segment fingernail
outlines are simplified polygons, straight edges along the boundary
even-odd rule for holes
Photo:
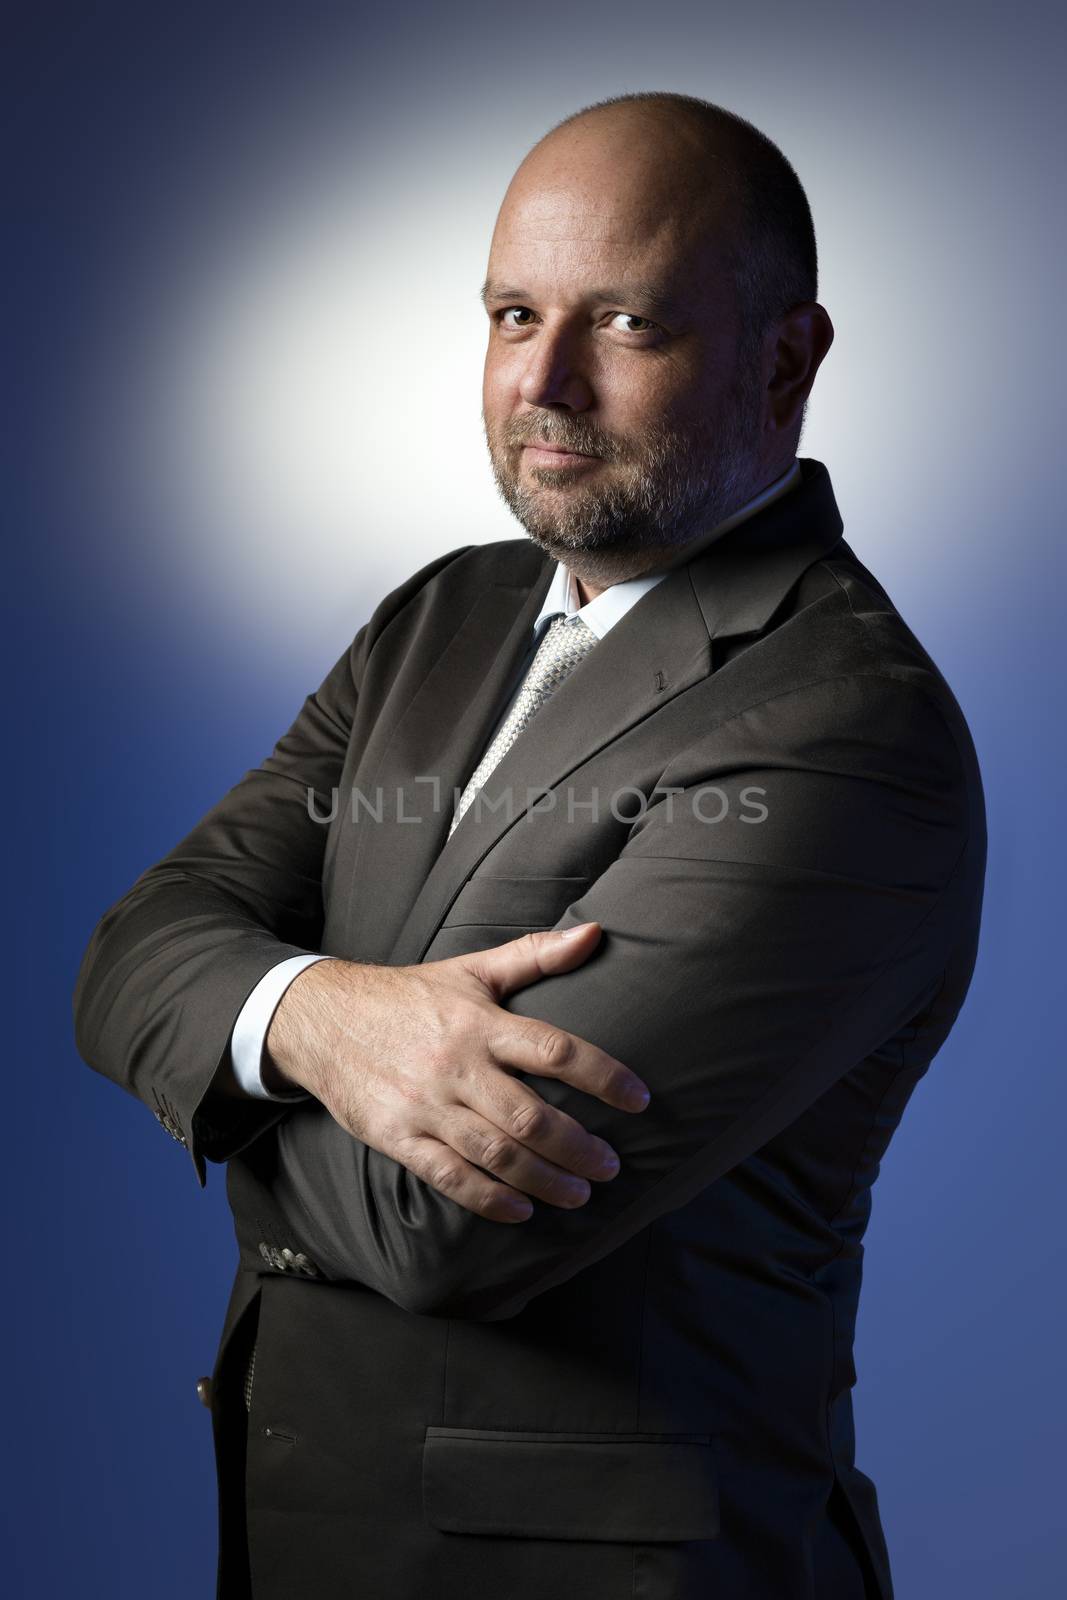
[[[561,939],[567,939],[581,932],[594,924],[590,922],[586,922],[559,931]]]
[[[532,1203],[528,1202],[512,1201],[509,1208],[513,1217],[518,1220],[526,1220],[532,1215],[533,1209]]]
[[[650,1093],[647,1089],[639,1091],[632,1091],[628,1098],[628,1103],[630,1108],[636,1110],[640,1110],[645,1108],[649,1102],[650,1098]]]

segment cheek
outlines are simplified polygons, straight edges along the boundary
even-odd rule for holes
[[[517,392],[522,368],[515,351],[491,342],[486,353],[483,376],[483,396],[487,403],[493,400],[499,405],[504,402],[512,402]]]
[[[680,375],[664,364],[631,360],[603,363],[595,381],[597,400],[606,418],[610,415],[624,431],[635,432],[645,426],[670,422],[692,402],[687,385],[680,381]]]

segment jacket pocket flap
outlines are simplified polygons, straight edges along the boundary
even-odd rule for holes
[[[614,1434],[517,1432],[436,1427],[427,1427],[423,1453],[423,1504],[427,1520],[442,1531],[533,1538],[639,1542],[711,1539],[719,1533],[718,1490],[711,1436],[694,1434]]]
[[[552,926],[572,902],[579,897],[593,880],[590,876],[559,876],[497,877],[478,875],[469,880],[458,893],[443,922],[443,927],[471,924],[507,926]]]

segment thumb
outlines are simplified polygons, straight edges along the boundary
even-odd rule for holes
[[[479,951],[457,959],[483,983],[496,1001],[543,977],[569,971],[587,958],[598,945],[602,926],[595,920],[566,928],[530,932],[500,946]]]

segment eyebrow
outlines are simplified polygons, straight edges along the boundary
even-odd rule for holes
[[[666,294],[654,284],[646,281],[636,281],[620,287],[599,288],[589,292],[588,298],[599,303],[609,303],[624,306],[641,306],[656,315],[671,318],[679,313],[680,307],[677,300]],[[481,287],[480,296],[484,306],[491,302],[526,305],[531,297],[529,291],[489,279]]]

